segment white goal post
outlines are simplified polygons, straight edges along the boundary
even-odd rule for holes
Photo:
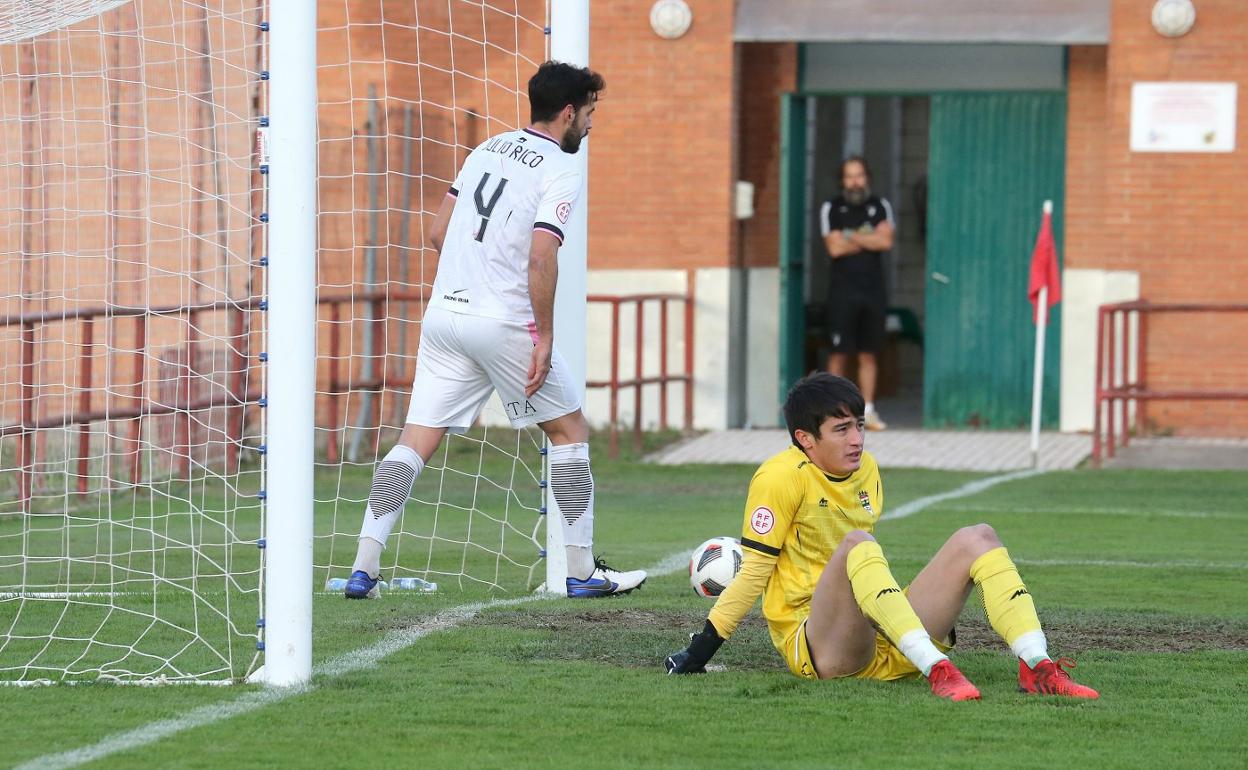
[[[586,182],[582,194],[583,204],[575,208],[566,228],[565,244],[559,251],[559,272],[554,319],[557,344],[572,373],[572,379],[579,384],[582,403],[585,395],[586,368],[588,164],[589,142],[588,137],[577,156]],[[589,0],[565,0],[555,3],[552,9],[550,50],[552,59],[580,66],[589,66],[589,38],[590,16]],[[563,592],[567,575],[566,559],[561,526],[550,526],[549,522],[559,520],[559,509],[554,495],[547,490],[546,499],[547,517],[546,540],[546,591],[557,594]],[[549,466],[547,462],[545,477],[549,478]]]
[[[312,666],[313,494],[316,377],[317,149],[317,0],[270,0],[269,138],[269,336],[276,342],[269,355],[267,518],[265,527],[264,666],[252,678],[276,685],[300,684],[310,679]]]

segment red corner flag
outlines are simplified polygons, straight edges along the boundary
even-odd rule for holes
[[[1033,306],[1033,322],[1038,322],[1040,311],[1037,305],[1041,288],[1047,286],[1047,306],[1051,307],[1061,300],[1061,283],[1051,223],[1051,212],[1045,211],[1032,255],[1028,291],[1028,297]]]

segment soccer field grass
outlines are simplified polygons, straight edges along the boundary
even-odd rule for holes
[[[1248,570],[1248,473],[1228,472],[1074,471],[1008,481],[980,493],[939,503],[901,520],[882,519],[876,532],[901,582],[908,580],[954,528],[982,521],[992,524],[1008,545],[1036,599],[1054,653],[1078,658],[1077,678],[1101,690],[1101,701],[1074,703],[1017,694],[1015,663],[987,626],[974,598],[963,615],[954,658],[985,694],[982,703],[952,704],[934,700],[922,682],[801,682],[786,672],[756,611],[714,660],[724,668],[699,677],[665,678],[660,661],[699,627],[711,604],[693,594],[683,568],[651,579],[638,594],[586,603],[543,599],[483,609],[472,617],[454,608],[489,597],[481,586],[349,603],[335,595],[318,595],[315,602],[315,676],[309,689],[279,697],[254,686],[129,688],[108,685],[0,688],[0,706],[10,717],[0,732],[0,765],[11,766],[108,742],[91,767],[790,767],[1242,767],[1243,724],[1248,723],[1248,604],[1242,597]],[[739,534],[744,493],[753,469],[745,466],[667,467],[595,457],[597,550],[625,568],[669,563],[712,535]],[[958,487],[979,475],[884,469],[887,508]]]

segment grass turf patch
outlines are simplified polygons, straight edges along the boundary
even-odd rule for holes
[[[1054,653],[1078,656],[1077,677],[1104,693],[1094,704],[1017,694],[1015,664],[972,600],[960,623],[955,660],[986,694],[983,703],[951,704],[933,700],[923,682],[803,682],[787,673],[757,614],[747,620],[714,660],[725,669],[702,677],[668,678],[660,661],[699,628],[711,604],[694,596],[682,572],[652,579],[636,594],[603,603],[542,601],[486,610],[462,626],[435,631],[371,667],[336,677],[316,676],[313,690],[256,711],[102,759],[93,766],[246,767],[272,764],[275,757],[327,767],[379,765],[550,767],[896,767],[900,766],[1047,767],[1075,762],[1094,767],[1240,767],[1240,726],[1248,720],[1241,675],[1248,658],[1248,614],[1241,600],[1248,518],[1242,510],[1243,474],[1076,471],[1019,480],[879,526],[877,533],[901,581],[905,582],[958,526],[987,521],[1004,537],[1036,599]],[[707,537],[740,531],[745,486],[753,469],[739,466],[661,467],[594,457],[598,491],[597,542],[621,566],[645,566],[673,553],[686,553]],[[195,708],[245,697],[255,687],[142,689],[99,686],[0,690],[0,707],[23,718],[0,739],[6,764],[92,743],[110,735]],[[520,595],[471,584],[430,595],[391,595],[372,603],[319,594],[314,603],[317,665],[404,632],[429,627],[438,613],[469,601]],[[885,470],[888,506],[955,488],[978,475]]]

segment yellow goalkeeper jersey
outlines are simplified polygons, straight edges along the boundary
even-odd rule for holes
[[[827,561],[846,534],[856,528],[870,533],[883,510],[883,493],[878,467],[872,455],[864,451],[859,469],[843,479],[825,474],[797,447],[790,447],[761,464],[749,486],[741,542],[747,556],[740,575],[719,598],[709,617],[723,638],[729,636],[765,587],[763,610],[773,642],[783,655],[784,647],[810,612],[810,600]]]

